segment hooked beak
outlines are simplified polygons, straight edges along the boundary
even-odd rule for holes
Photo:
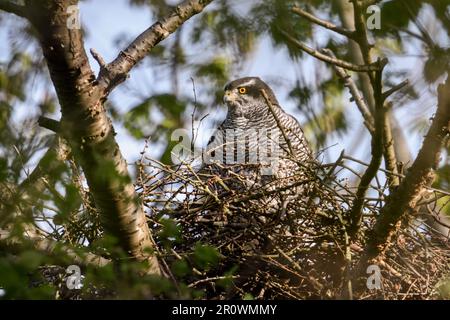
[[[224,94],[223,101],[226,105],[227,104],[234,102],[236,99],[236,94],[233,92],[229,90],[226,90]]]

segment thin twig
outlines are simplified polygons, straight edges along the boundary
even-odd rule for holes
[[[300,16],[305,18],[311,22],[330,30],[345,36],[348,38],[353,39],[354,37],[354,31],[351,31],[346,29],[342,27],[339,27],[328,21],[319,18],[310,13],[305,11],[299,7],[295,5],[294,6],[291,10],[296,14]]]
[[[364,122],[367,128],[372,135],[374,132],[374,119],[364,99],[351,76],[347,72],[344,68],[334,65],[335,70],[340,79],[344,82],[344,84],[349,90],[365,122]],[[326,48],[321,50],[324,53],[331,57],[335,58],[334,53],[329,49]]]
[[[385,58],[378,61],[374,63],[367,65],[358,65],[345,61],[335,58],[330,57],[310,47],[294,38],[288,33],[283,30],[279,30],[289,41],[300,49],[322,61],[350,70],[357,72],[363,72],[376,71],[381,69],[387,64],[388,60]]]
[[[383,100],[385,100],[391,95],[397,91],[401,90],[404,87],[409,84],[409,80],[407,79],[396,85],[390,89],[382,93]]]

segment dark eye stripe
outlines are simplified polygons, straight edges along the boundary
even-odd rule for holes
[[[260,94],[259,89],[255,87],[248,87],[247,90],[247,94],[253,96],[251,97],[257,98]]]

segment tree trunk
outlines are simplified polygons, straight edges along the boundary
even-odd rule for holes
[[[154,246],[143,209],[128,173],[127,164],[120,151],[114,137],[115,133],[108,117],[98,90],[96,88],[96,78],[90,67],[84,47],[83,36],[81,30],[68,28],[67,23],[69,16],[67,6],[77,5],[77,0],[59,0],[55,1],[28,1],[30,21],[37,30],[39,39],[61,107],[62,115],[60,132],[69,142],[73,153],[83,170],[96,205],[100,211],[106,231],[117,239],[121,248],[139,261],[149,261],[149,273],[161,274],[156,256],[150,252]]]

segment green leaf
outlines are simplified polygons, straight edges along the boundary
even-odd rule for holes
[[[424,66],[424,76],[428,83],[433,83],[440,77],[445,74],[450,66],[450,49],[434,48],[430,53],[430,55]]]
[[[249,293],[245,293],[243,297],[241,298],[244,300],[254,300],[254,296],[253,295]]]
[[[191,270],[188,264],[185,260],[177,260],[173,262],[171,266],[171,269],[174,274],[179,277],[183,277],[191,273]]]
[[[197,243],[194,250],[193,258],[196,265],[199,269],[203,270],[207,270],[215,266],[219,263],[220,258],[220,254],[217,249],[213,247],[208,245],[204,245]]]
[[[161,223],[162,227],[158,234],[159,238],[168,245],[179,242],[181,239],[181,234],[180,227],[175,220],[171,219],[163,218],[158,221]]]

